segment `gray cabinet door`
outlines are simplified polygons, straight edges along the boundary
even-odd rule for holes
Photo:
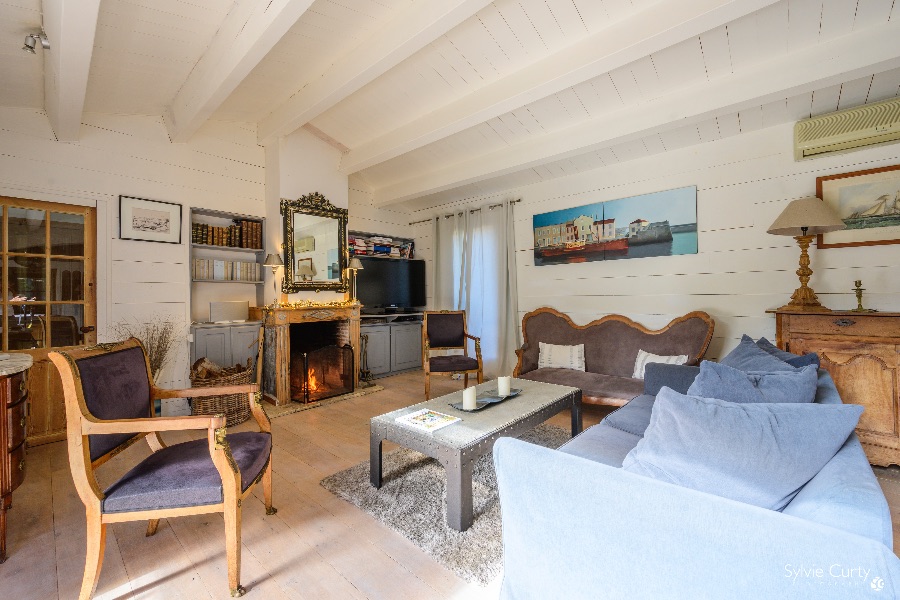
[[[236,325],[231,327],[231,362],[228,366],[233,366],[237,363],[245,367],[248,363],[248,359],[252,359],[251,367],[255,366],[258,343],[259,325]]]
[[[204,357],[217,364],[223,366],[228,366],[232,356],[231,337],[231,327],[223,326],[225,327],[210,327],[198,328],[194,330],[193,362]]]
[[[388,325],[379,325],[375,326],[367,326],[361,327],[361,335],[368,335],[367,352],[367,366],[372,375],[380,375],[390,372],[391,368],[391,327]]]
[[[420,367],[422,363],[422,323],[396,323],[391,325],[391,371],[398,371]]]

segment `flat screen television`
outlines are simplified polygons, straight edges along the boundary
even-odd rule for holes
[[[363,305],[362,312],[369,314],[392,313],[423,308],[426,304],[425,260],[395,259],[359,256],[363,268],[357,271],[357,298]]]

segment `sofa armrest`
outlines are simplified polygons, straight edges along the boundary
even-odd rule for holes
[[[872,539],[788,515],[646,478],[596,462],[504,437],[496,442],[494,450],[503,524],[504,576],[500,598],[699,598],[872,598],[875,577],[884,584],[880,597],[895,597],[900,589],[900,560],[884,545]]]

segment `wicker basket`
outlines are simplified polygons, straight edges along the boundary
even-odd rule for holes
[[[225,414],[228,427],[242,423],[249,419],[251,413],[247,393],[226,395],[192,398],[192,415],[210,415]],[[196,378],[192,372],[191,381],[192,387],[203,388],[247,384],[251,382],[252,372],[249,368],[243,371],[214,378]]]

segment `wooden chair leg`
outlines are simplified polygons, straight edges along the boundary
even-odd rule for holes
[[[104,557],[105,547],[106,524],[102,523],[100,515],[88,513],[87,518],[86,553],[84,575],[79,600],[89,600],[92,596],[96,589]]]
[[[425,375],[425,398],[426,400],[430,399],[430,373],[426,372]]]
[[[483,371],[481,370],[480,369],[477,373],[477,380],[478,384],[484,383],[483,382]]]
[[[272,476],[272,457],[270,456],[269,462],[265,471],[262,479],[264,495],[264,499],[266,510],[266,515],[270,516],[276,514],[277,510],[273,505]]]
[[[156,534],[160,519],[151,519],[148,521],[148,525],[146,533],[146,537],[150,537]]]
[[[468,373],[464,373],[463,376],[464,384],[464,388],[470,387],[468,385],[468,381],[469,377]]]
[[[226,551],[228,570],[228,580],[230,592],[232,597],[244,596],[245,590],[240,584],[241,558],[241,507],[235,502],[226,502],[224,514],[226,541]]]

